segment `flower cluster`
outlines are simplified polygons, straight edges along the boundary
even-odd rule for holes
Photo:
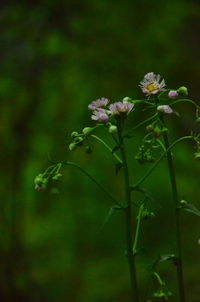
[[[93,111],[92,114],[91,119],[102,123],[107,123],[110,119],[110,117],[118,115],[127,115],[130,113],[134,106],[134,104],[129,101],[125,100],[121,101],[123,102],[118,102],[112,103],[109,105],[108,105],[110,101],[106,98],[101,98],[99,99],[98,99],[89,104],[88,109],[92,110]]]
[[[48,183],[51,181],[56,181],[63,175],[58,171],[60,171],[61,165],[62,164],[56,164],[52,166],[51,166],[43,173],[41,173],[35,177],[34,182],[35,186],[35,190],[39,192],[44,191],[47,187]]]

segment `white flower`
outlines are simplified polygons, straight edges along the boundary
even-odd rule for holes
[[[162,112],[168,114],[174,113],[173,112],[172,108],[168,105],[161,105],[157,107],[157,110],[160,112]]]
[[[148,95],[155,94],[156,94],[161,91],[164,91],[164,89],[166,85],[164,79],[160,82],[161,78],[161,77],[159,74],[157,75],[152,72],[150,72],[145,75],[143,80],[141,81],[139,86],[142,90],[142,92]]]
[[[116,102],[112,104],[109,107],[110,110],[112,115],[114,115],[122,113],[126,113],[128,115],[133,108],[134,107],[134,103],[126,102]]]
[[[109,101],[107,98],[101,97],[103,98],[98,99],[94,101],[88,105],[88,109],[95,110],[97,109],[108,105]]]
[[[91,117],[92,120],[94,120],[105,123],[108,122],[109,118],[108,113],[109,115],[109,111],[102,108],[97,108],[97,109],[93,111],[93,115]]]

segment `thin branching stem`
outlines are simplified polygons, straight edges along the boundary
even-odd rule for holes
[[[68,161],[64,161],[63,160],[62,165],[69,165],[73,166],[77,168],[93,182],[110,198],[114,204],[116,204],[120,206],[120,204],[111,194],[104,186],[100,183],[90,174],[84,169],[75,163]]]
[[[138,182],[133,185],[133,187],[137,187],[149,176],[158,165],[160,162],[166,155],[175,145],[183,140],[188,139],[194,139],[193,136],[186,136],[182,137],[173,142],[166,150],[167,151],[163,152],[153,165],[151,167],[143,176]]]
[[[107,143],[97,136],[92,134],[91,137],[92,137],[98,141],[106,147],[119,163],[123,163],[122,162],[118,155],[114,152],[113,151],[112,149]]]

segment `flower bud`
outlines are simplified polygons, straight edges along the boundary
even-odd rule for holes
[[[46,188],[46,184],[42,184],[40,185],[36,184],[35,186],[35,190],[39,192],[44,191]]]
[[[179,87],[181,88],[178,88],[177,92],[182,95],[185,96],[189,95],[188,94],[188,90],[187,87],[183,86]]]
[[[171,90],[170,92],[169,90],[168,96],[169,98],[174,99],[178,97],[179,95],[177,91],[175,90]]]
[[[56,181],[63,175],[60,173],[56,173],[52,178],[52,180],[56,180]]]
[[[180,202],[181,206],[183,206],[187,204],[187,201],[185,200],[181,200]]]
[[[194,155],[195,159],[200,160],[200,152],[195,152]]]
[[[86,135],[90,134],[93,130],[93,128],[89,127],[85,127],[82,131],[83,134]]]
[[[174,112],[173,111],[172,108],[168,105],[161,105],[157,107],[157,109],[158,111],[166,114],[170,114]]]
[[[113,125],[112,124],[109,128],[109,133],[112,134],[116,133],[117,131],[117,126]]]
[[[123,99],[123,103],[127,103],[132,101],[130,97],[124,97]]]
[[[74,151],[76,148],[76,144],[75,143],[71,143],[69,146],[69,150],[72,151]]]
[[[154,128],[152,124],[151,124],[147,126],[146,129],[148,132],[154,131],[153,130]]]
[[[34,181],[35,185],[39,185],[43,183],[43,174],[39,174],[39,175],[35,177]]]
[[[73,131],[71,134],[71,137],[74,138],[78,136],[79,136],[78,132]]]

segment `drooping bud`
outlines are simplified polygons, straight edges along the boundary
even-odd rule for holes
[[[73,131],[71,134],[71,137],[74,138],[78,136],[79,136],[78,132]]]
[[[89,135],[93,130],[93,128],[89,127],[85,127],[82,131],[83,134],[85,135]]]
[[[44,191],[46,188],[47,182],[47,178],[45,178],[43,174],[39,174],[38,177],[37,175],[34,181],[35,185],[35,190],[39,192],[42,191]]]
[[[178,88],[177,92],[181,95],[186,96],[188,95],[188,91],[187,87],[183,86],[179,87],[181,88]]]
[[[74,151],[76,148],[76,144],[75,143],[71,143],[69,146],[69,150],[72,151]]]
[[[109,128],[109,133],[112,134],[116,133],[117,131],[117,126],[113,125],[112,124]]]

